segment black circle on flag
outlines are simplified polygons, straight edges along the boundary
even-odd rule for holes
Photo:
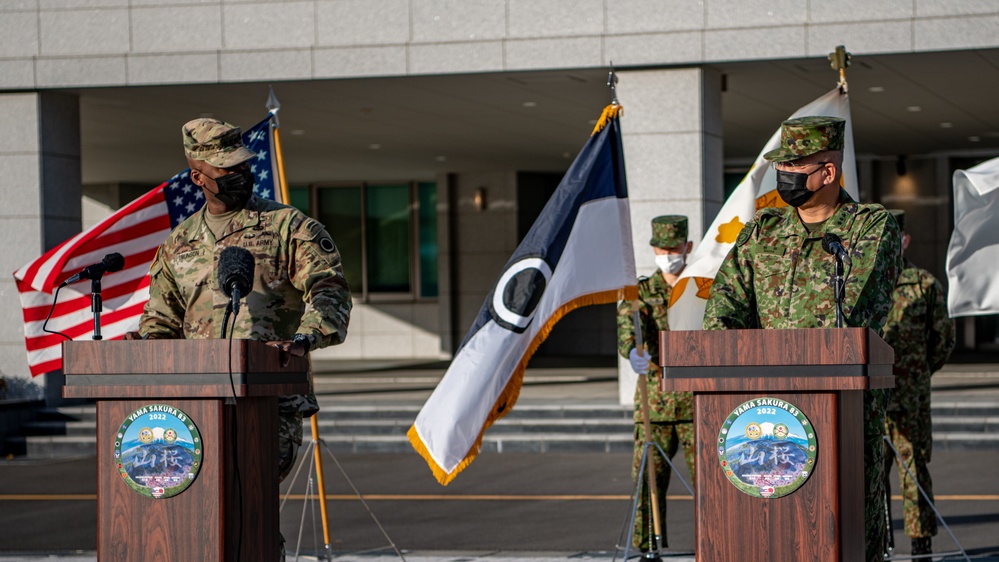
[[[524,332],[531,322],[544,292],[552,275],[551,267],[541,258],[529,257],[520,260],[511,265],[501,276],[494,291],[490,307],[493,318],[500,326],[518,333]]]

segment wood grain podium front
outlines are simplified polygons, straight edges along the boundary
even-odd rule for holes
[[[863,427],[863,390],[894,387],[892,349],[871,330],[864,328],[830,329],[698,331],[660,332],[663,391],[693,391],[695,405],[696,465],[695,511],[696,559],[700,562],[804,560],[830,562],[852,562],[865,560]],[[726,450],[728,436],[721,429],[731,427],[739,407],[747,403],[767,406],[762,397],[789,404],[806,417],[814,433],[814,465],[800,487],[783,496],[757,497],[737,487],[725,471],[736,470],[728,456],[721,458],[719,448]],[[742,440],[759,439],[762,423],[753,426],[753,435]]]
[[[279,555],[277,396],[308,393],[309,359],[293,357],[282,367],[282,352],[255,340],[232,340],[232,380],[230,384],[230,342],[226,340],[150,340],[142,341],[98,341],[64,342],[65,398],[97,398],[98,558],[101,562],[134,562],[276,561]],[[158,409],[177,412],[196,426],[200,441],[200,468],[188,487],[173,497],[143,495],[127,483],[126,475],[119,466],[123,429],[137,412]],[[161,439],[150,431],[148,439]]]

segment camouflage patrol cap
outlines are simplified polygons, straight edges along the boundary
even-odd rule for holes
[[[781,126],[781,143],[780,147],[765,154],[764,159],[773,162],[784,162],[791,161],[826,150],[843,150],[845,141],[845,120],[837,117],[819,116],[809,116],[784,121]]]
[[[182,127],[185,155],[194,160],[204,161],[210,165],[220,168],[230,168],[253,158],[256,154],[243,145],[241,129],[235,126],[220,120],[212,118],[200,118],[189,121]]]
[[[653,246],[661,248],[671,248],[682,244],[687,241],[687,217],[682,215],[665,215],[656,217],[652,219],[652,237],[649,243]]]
[[[889,213],[893,216],[897,223],[900,231],[905,231],[905,211],[900,209],[890,209]]]

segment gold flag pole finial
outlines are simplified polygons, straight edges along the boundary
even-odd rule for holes
[[[597,134],[604,129],[610,119],[619,117],[623,112],[623,107],[619,102],[617,96],[616,86],[618,82],[618,77],[614,69],[612,60],[611,62],[607,81],[607,85],[610,89],[611,95],[611,103],[605,107],[590,136]]]
[[[847,66],[850,66],[852,55],[846,51],[844,45],[836,46],[836,50],[828,55],[832,69],[839,71],[839,80],[838,84],[841,94],[846,94],[848,91],[848,87],[845,74]]]

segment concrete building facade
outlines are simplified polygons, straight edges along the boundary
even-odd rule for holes
[[[784,117],[833,87],[837,78],[824,57],[841,44],[855,57],[849,72],[862,197],[907,209],[921,225],[911,256],[940,277],[952,222],[949,177],[953,170],[999,154],[999,111],[992,102],[999,87],[999,4],[986,0],[896,0],[827,2],[791,0],[0,0],[0,200],[0,233],[9,241],[0,268],[12,271],[184,168],[178,128],[190,118],[209,114],[248,127],[263,117],[268,85],[278,93],[289,178],[299,206],[315,216],[342,217],[343,202],[357,196],[357,214],[327,225],[335,236],[358,220],[355,312],[346,344],[316,353],[322,359],[435,360],[451,357],[502,267],[586,137],[609,95],[604,81],[612,62],[618,73],[637,265],[644,275],[655,269],[647,244],[649,218],[664,213],[687,214],[695,244],[731,188]],[[597,307],[567,316],[541,354],[615,357],[614,308]],[[19,300],[10,275],[0,278],[0,304],[9,321],[0,326],[0,368],[8,375],[27,376]],[[968,351],[989,350],[995,339],[995,319],[963,322],[963,345]],[[405,234],[394,254],[370,238],[388,223]],[[375,266],[407,261],[402,286],[380,279]],[[633,384],[622,368],[621,399],[628,402]]]

